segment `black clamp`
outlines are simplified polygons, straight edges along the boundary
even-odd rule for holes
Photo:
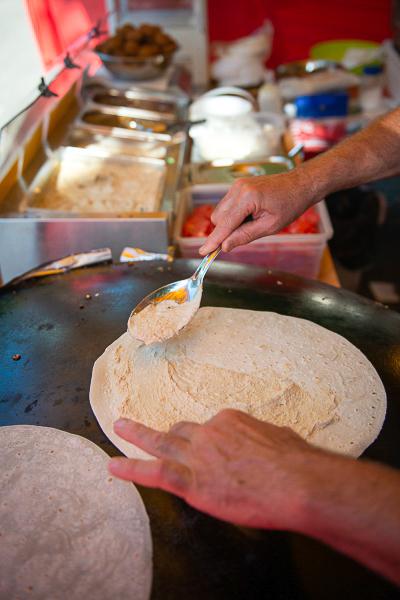
[[[88,39],[90,40],[101,36],[107,33],[107,31],[101,29],[101,20],[98,20],[97,24],[89,31],[88,35]]]
[[[42,76],[40,83],[38,87],[39,93],[40,91],[40,96],[47,98],[54,97],[58,97],[58,94],[52,91],[46,83],[43,77]]]
[[[73,60],[68,52],[64,58],[64,65],[66,69],[80,69],[83,68],[79,65],[73,62]]]

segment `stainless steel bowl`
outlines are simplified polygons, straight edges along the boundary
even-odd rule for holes
[[[172,54],[166,55],[159,54],[154,56],[142,58],[140,57],[129,57],[115,56],[96,51],[96,53],[102,61],[107,70],[119,79],[135,81],[140,81],[154,79],[162,75],[171,63],[172,59]]]

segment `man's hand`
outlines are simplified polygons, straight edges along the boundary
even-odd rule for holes
[[[289,224],[317,200],[313,195],[312,191],[300,169],[288,173],[269,176],[261,176],[238,179],[232,186],[226,195],[215,208],[211,218],[215,228],[205,243],[200,249],[200,254],[204,255],[212,251],[222,243],[222,251],[228,252],[237,246],[246,244],[255,239],[268,235],[276,233]],[[252,221],[244,223],[245,218],[252,216]]]
[[[131,442],[157,458],[153,460],[139,460],[123,458],[112,458],[109,471],[115,476],[150,487],[157,487],[178,495],[194,507],[218,518],[245,526],[296,531],[319,539],[400,584],[400,475],[395,470],[366,461],[358,461],[314,448],[289,429],[261,422],[241,412],[226,409],[202,425],[186,422],[178,423],[166,434],[126,419],[115,422],[115,432],[124,439]]]
[[[205,424],[178,423],[167,433],[160,433],[132,421],[123,419],[116,422],[114,428],[119,436],[158,458],[157,460],[145,461],[122,458],[112,459],[110,470],[114,475],[151,487],[158,487],[180,496],[193,506],[218,518],[246,526],[276,528],[293,528],[300,518],[303,491],[306,486],[310,464],[320,452],[305,442],[291,430],[259,421],[244,413],[232,410],[224,410]]]
[[[216,227],[200,250],[200,254],[204,255],[212,251],[222,244],[222,250],[227,252],[238,246],[264,236],[276,233],[291,222],[309,207],[329,194],[342,189],[347,189],[371,181],[399,174],[400,150],[400,107],[370,124],[367,128],[348,138],[330,150],[284,174],[238,179],[215,209],[212,220]],[[250,214],[253,218],[253,222],[242,223]]]

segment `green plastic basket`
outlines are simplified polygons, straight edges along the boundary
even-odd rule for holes
[[[329,60],[337,62],[341,62],[344,57],[346,52],[351,48],[364,49],[370,49],[379,48],[380,44],[372,41],[352,39],[345,39],[343,40],[333,40],[319,43],[313,46],[310,51],[310,56],[316,60]],[[351,70],[357,74],[362,74],[363,66],[359,66]],[[373,61],[367,64],[383,64],[378,60]]]

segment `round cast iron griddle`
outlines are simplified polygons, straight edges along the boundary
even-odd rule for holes
[[[0,290],[0,424],[5,425],[26,423],[55,427],[88,437],[112,455],[119,453],[101,431],[91,411],[88,396],[92,365],[107,346],[125,331],[130,310],[150,291],[169,282],[190,276],[197,262],[178,260],[171,266],[161,263],[145,263],[130,265],[99,266],[23,283],[13,288]],[[217,521],[187,506],[183,501],[161,491],[140,488],[150,517],[154,546],[154,577],[152,599],[231,599],[312,600],[346,598],[369,600],[398,598],[397,592],[391,585],[349,559],[310,539],[288,533],[247,530]],[[379,439],[366,451],[365,456],[400,468],[400,315],[346,291],[296,277],[227,263],[215,263],[207,276],[202,305],[223,306],[272,311],[312,320],[344,336],[363,351],[377,369],[384,383],[388,397],[387,417]],[[13,354],[21,354],[20,361],[12,361]],[[84,299],[89,292],[92,299]]]

